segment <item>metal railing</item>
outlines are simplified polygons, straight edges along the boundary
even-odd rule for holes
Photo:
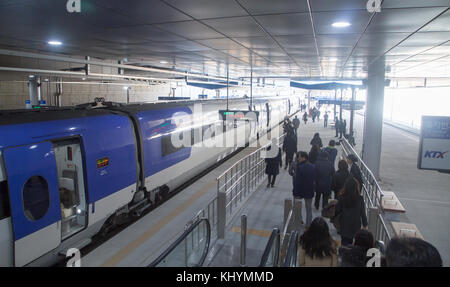
[[[263,156],[263,151],[272,143],[268,143],[240,160],[234,164],[218,177],[216,178],[217,184],[217,196],[210,204],[216,207],[217,214],[217,220],[213,222],[217,228],[217,232],[218,238],[223,238],[226,224],[232,218],[233,210],[237,209],[239,204],[257,189],[265,178],[265,159]],[[276,139],[280,148],[285,135],[284,134]]]
[[[279,258],[280,252],[280,232],[278,228],[274,228],[264,250],[260,263],[258,267],[277,267],[278,265]]]
[[[152,263],[147,266],[149,267],[198,267],[202,266],[208,253],[211,239],[211,229],[209,221],[203,218],[204,219],[199,219],[187,228],[181,236],[173,243],[156,259]]]
[[[361,189],[364,200],[369,223],[369,231],[371,231],[377,241],[382,241],[385,245],[390,241],[391,237],[382,215],[384,211],[382,205],[382,201],[384,194],[375,177],[368,167],[361,159],[358,154],[345,138],[341,140],[341,144],[343,152],[346,157],[350,154],[355,155],[358,159],[358,165],[361,171],[363,182]]]

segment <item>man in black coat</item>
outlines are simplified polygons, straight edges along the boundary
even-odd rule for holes
[[[292,124],[293,122],[294,131],[296,135],[297,133],[297,131],[300,125],[300,121],[296,115],[295,118],[294,117]]]
[[[287,167],[291,165],[293,158],[294,155],[297,151],[297,142],[296,137],[293,131],[291,129],[286,136],[283,143],[283,151],[285,151],[286,155],[286,160],[285,169],[287,169]]]
[[[362,174],[360,169],[358,165],[357,166],[358,159],[355,155],[351,154],[350,153],[347,157],[347,162],[350,167],[350,174],[358,181],[359,187],[360,192],[362,192],[363,184]]]
[[[335,141],[330,139],[328,147],[324,148],[323,150],[328,153],[328,157],[330,162],[332,163],[333,171],[335,171],[335,160],[337,156],[337,150],[335,147]]]
[[[318,211],[320,203],[320,199],[322,196],[322,209],[328,204],[328,199],[330,198],[332,181],[334,173],[334,170],[331,163],[328,159],[328,154],[323,151],[319,155],[319,157],[315,163],[315,176],[316,188],[315,207]]]
[[[308,154],[302,150],[299,154],[299,162],[296,169],[294,178],[293,183],[293,194],[294,198],[301,199],[305,199],[306,219],[306,227],[308,227],[312,221],[312,198],[314,197],[315,171],[314,165],[308,162]]]
[[[335,137],[338,137],[338,133],[340,128],[340,123],[337,117],[335,117],[335,129],[336,133]]]

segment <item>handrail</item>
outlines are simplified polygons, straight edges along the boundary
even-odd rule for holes
[[[180,237],[165,250],[160,256],[147,266],[148,267],[155,267],[159,264],[178,246],[183,242],[186,238],[200,223],[204,222],[206,223],[207,231],[207,240],[205,246],[205,248],[199,261],[198,266],[202,266],[204,261],[205,260],[209,250],[210,241],[211,237],[211,230],[209,220],[204,218],[200,218],[202,219],[199,219],[187,228]]]
[[[369,174],[372,178],[377,187],[377,188],[380,192],[383,197],[384,195],[384,194],[377,181],[375,176],[374,176],[372,172],[362,160],[358,154],[348,142],[347,139],[343,138],[342,140],[356,157],[357,157],[359,163],[367,170]]]
[[[231,170],[237,166],[240,162],[248,158],[257,153],[261,150],[267,147],[273,143],[271,142],[270,142],[265,145],[258,148],[258,149],[247,155],[235,163],[221,174],[215,179],[218,180],[221,178]],[[282,139],[285,135],[284,133],[277,138],[280,147],[281,143],[280,145],[280,139]]]
[[[286,254],[284,264],[283,262],[283,267],[291,267],[296,265],[298,246],[298,232],[294,230],[295,231],[292,231],[290,236],[289,243]],[[291,264],[293,260],[294,264]],[[296,257],[291,257],[294,256]]]
[[[274,243],[276,244],[275,247],[273,263],[273,267],[276,267],[279,259],[280,249],[280,232],[278,228],[274,228],[264,250],[260,263],[258,267],[262,267],[266,266],[266,264],[269,258],[270,253],[272,249]]]

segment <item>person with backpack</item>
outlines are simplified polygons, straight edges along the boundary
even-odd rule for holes
[[[306,111],[305,112],[303,115],[303,120],[305,123],[306,126],[308,119],[308,115]]]
[[[358,165],[357,166],[358,158],[353,154],[349,154],[347,157],[347,162],[350,168],[350,173],[357,181],[359,185],[359,191],[361,192],[363,187],[363,183],[362,174],[360,169]]]

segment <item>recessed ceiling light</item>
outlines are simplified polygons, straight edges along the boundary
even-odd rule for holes
[[[49,41],[48,44],[51,45],[57,46],[62,45],[62,42],[58,41]]]
[[[331,25],[334,27],[341,28],[350,26],[351,24],[347,22],[335,22]]]
[[[162,64],[167,64],[168,62],[163,60],[159,62]]]

